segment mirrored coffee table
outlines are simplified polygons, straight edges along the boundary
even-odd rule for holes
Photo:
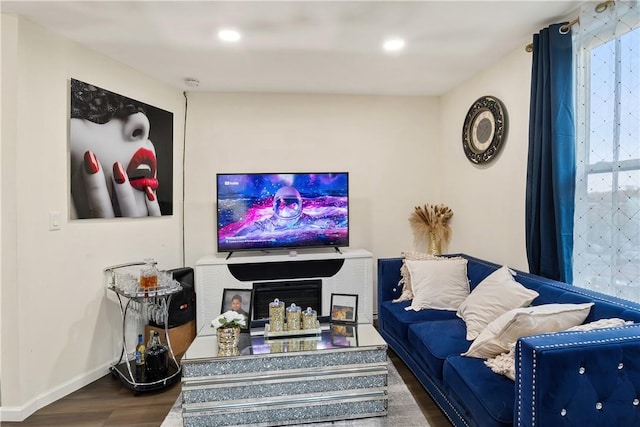
[[[321,325],[321,331],[318,335],[288,338],[264,338],[263,329],[253,329],[251,333],[242,333],[237,356],[218,355],[217,338],[208,326],[197,336],[182,359],[182,414],[185,427],[247,425],[273,426],[383,416],[387,416],[387,345],[371,324],[345,325]]]

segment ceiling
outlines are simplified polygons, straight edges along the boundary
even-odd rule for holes
[[[1,13],[17,13],[51,30],[181,90],[192,91],[413,95],[437,96],[455,87],[517,48],[524,48],[531,40],[531,35],[547,25],[576,17],[581,1],[385,1],[45,1],[2,1],[0,7]],[[230,26],[239,29],[244,35],[239,43],[225,45],[216,38],[217,29]],[[401,53],[385,54],[381,48],[384,37],[401,36],[406,40],[406,48]],[[187,87],[185,78],[199,79],[199,87]]]

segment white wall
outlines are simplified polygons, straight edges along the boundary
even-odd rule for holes
[[[13,245],[8,244],[15,242],[15,216],[5,212],[5,206],[13,204],[15,191],[14,179],[15,175],[15,166],[11,163],[5,165],[2,159],[15,157],[12,152],[13,145],[0,143],[0,202],[0,332],[2,332],[2,317],[4,301],[13,301],[13,295],[8,295],[2,291],[2,286],[3,279],[11,280],[15,275],[15,268],[6,268],[6,264],[15,266],[15,254],[13,250]],[[5,57],[17,57],[17,18],[2,15],[2,20],[0,24],[2,32],[0,51],[2,55],[2,67],[0,67],[0,85],[2,97],[0,99],[0,141],[16,140],[15,116],[15,107],[17,100],[15,85],[10,84],[17,79],[17,73],[15,61],[4,61]],[[0,402],[2,402],[2,363],[0,363]],[[1,336],[5,333],[0,333],[0,348],[2,348]],[[2,357],[0,352],[0,362]]]
[[[48,32],[24,20],[2,14],[2,213],[1,350],[0,356],[2,420],[21,419],[35,410],[105,374],[117,351],[112,342],[122,329],[116,303],[106,298],[102,269],[110,265],[152,257],[158,260],[161,267],[171,268],[182,265],[182,179],[181,170],[184,106],[182,92],[151,80],[144,75]],[[174,216],[159,218],[68,221],[69,200],[67,145],[70,77],[80,79],[174,113]],[[48,211],[61,211],[63,219],[61,231],[49,231]]]
[[[350,175],[350,246],[371,251],[375,257],[400,256],[400,252],[411,248],[413,240],[407,219],[414,206],[439,200],[441,164],[438,149],[440,139],[438,102],[435,98],[410,97],[250,94],[213,94],[189,93],[187,126],[185,213],[186,264],[191,265],[202,256],[215,253],[215,173],[242,172],[348,171]]]
[[[443,172],[442,177],[442,200],[455,211],[452,220],[453,237],[448,251],[466,253],[528,272],[525,247],[525,191],[528,137],[529,94],[532,56],[523,49],[526,43],[474,78],[443,96],[441,100],[441,135]],[[500,99],[505,105],[509,119],[508,137],[501,151],[489,165],[477,166],[468,161],[462,149],[461,135],[465,116],[469,108],[475,100],[484,95],[491,95]]]

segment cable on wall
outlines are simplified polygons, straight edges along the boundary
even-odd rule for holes
[[[186,142],[187,120],[188,101],[187,92],[183,90],[183,95],[185,99],[184,121],[183,126],[183,139],[182,162],[182,265],[186,267],[186,251],[185,228],[185,181],[186,175],[185,171],[186,155]]]

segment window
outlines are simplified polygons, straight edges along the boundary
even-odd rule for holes
[[[576,157],[577,169],[573,269],[574,284],[633,301],[640,301],[640,29],[637,4],[625,5],[622,1],[608,7],[619,10],[597,14],[592,10],[580,16],[580,29],[575,37],[577,98],[576,107],[577,142]]]

